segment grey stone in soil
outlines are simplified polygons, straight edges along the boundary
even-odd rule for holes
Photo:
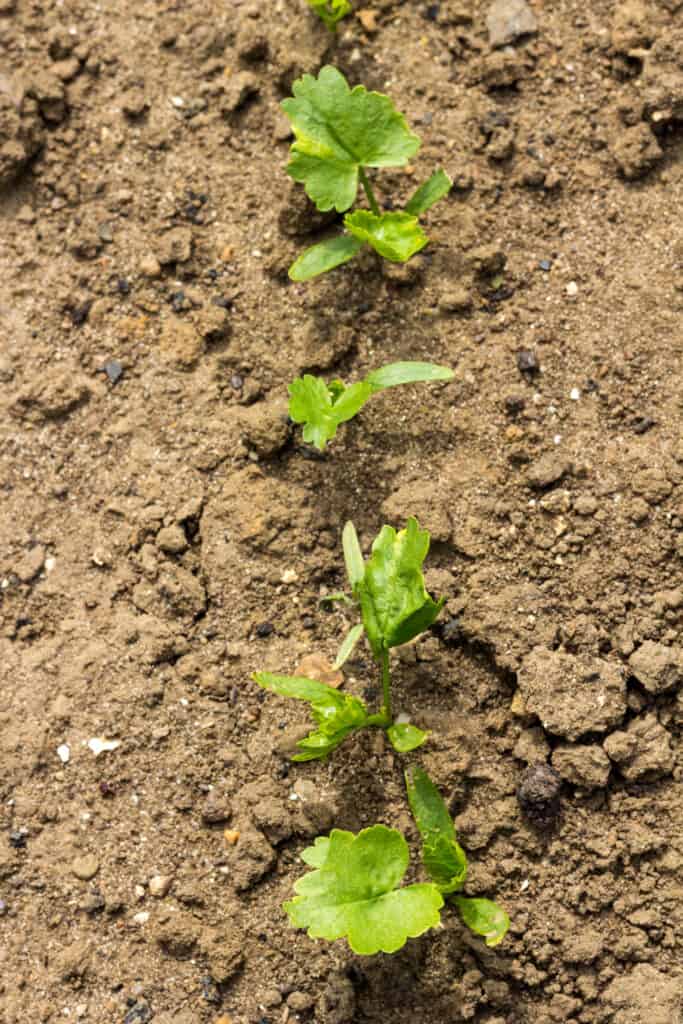
[[[537,646],[524,658],[518,673],[518,688],[528,711],[538,716],[545,731],[573,741],[590,732],[605,732],[620,722],[626,710],[626,687],[623,670],[618,664],[590,656],[574,655]]]
[[[552,765],[564,780],[574,785],[587,789],[602,788],[607,784],[611,768],[611,763],[604,750],[597,744],[572,745],[568,744],[559,746],[554,750],[551,760]]]
[[[522,36],[532,34],[537,31],[537,20],[533,12],[525,0],[495,0],[489,10],[487,17],[487,24],[490,47],[497,48],[510,44]]]
[[[627,781],[658,778],[670,774],[674,765],[674,755],[669,734],[658,721],[655,713],[649,713],[637,718],[630,722],[626,729],[617,731],[608,736],[603,745],[610,759],[617,764],[621,773]]]
[[[560,814],[560,803],[561,779],[558,773],[550,766],[542,762],[529,766],[522,775],[517,791],[517,797],[520,808],[525,817],[538,829],[548,830],[554,826]]]
[[[123,366],[117,359],[108,359],[103,366],[103,370],[106,374],[109,381],[113,386],[115,384],[120,380],[123,375]]]
[[[629,667],[635,677],[649,693],[658,694],[672,689],[683,683],[683,652],[680,648],[667,646],[647,639],[629,658]]]

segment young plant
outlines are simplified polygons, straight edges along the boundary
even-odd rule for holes
[[[310,7],[314,10],[329,29],[334,32],[339,21],[351,12],[352,6],[349,0],[307,0]]]
[[[428,552],[430,539],[428,531],[420,529],[416,519],[410,517],[405,530],[398,531],[385,524],[373,544],[371,556],[364,562],[355,528],[351,522],[346,523],[342,538],[346,568],[354,600],[359,608],[362,622],[351,628],[342,644],[334,667],[343,665],[364,632],[379,670],[383,699],[379,712],[371,713],[363,701],[355,696],[344,694],[316,680],[258,672],[252,677],[260,686],[277,694],[308,702],[317,728],[297,744],[300,750],[293,760],[303,761],[325,757],[352,733],[363,727],[378,727],[384,729],[395,751],[405,752],[415,749],[424,743],[428,734],[410,723],[393,719],[389,652],[391,648],[407,643],[429,628],[439,614],[445,599],[436,602],[425,590],[422,566]]]
[[[316,245],[303,252],[288,271],[293,281],[306,281],[351,260],[366,243],[391,262],[405,262],[427,245],[428,241],[417,218],[450,191],[452,181],[440,168],[417,190],[402,211],[382,212],[367,174],[367,168],[405,166],[420,148],[420,138],[410,131],[404,116],[397,111],[387,95],[368,91],[361,85],[351,89],[342,73],[333,66],[324,66],[317,77],[305,75],[293,84],[293,96],[281,104],[297,138],[292,145],[287,172],[295,180],[304,184],[306,192],[319,210],[346,213],[344,221],[345,233]],[[370,208],[347,213],[356,201],[359,183],[363,189]]]
[[[469,898],[458,894],[465,884],[467,872],[467,860],[464,852],[458,843],[454,824],[439,791],[425,771],[415,766],[404,773],[410,807],[422,839],[422,858],[425,869],[441,894],[451,900],[456,906],[464,923],[473,931],[484,938],[486,945],[491,947],[500,943],[507,933],[510,922],[507,913],[493,901],[481,898]]]
[[[361,955],[396,952],[410,938],[419,936],[439,923],[445,896],[454,900],[466,925],[484,938],[488,946],[497,945],[504,937],[510,924],[507,915],[497,904],[485,899],[470,899],[455,895],[465,882],[468,861],[457,841],[454,825],[439,793],[427,773],[415,768],[406,778],[410,803],[423,843],[423,863],[432,881],[400,887],[409,863],[409,845],[400,833],[383,825],[375,825],[356,834],[335,829],[326,837],[320,837],[301,855],[304,862],[314,870],[301,877],[294,886],[297,896],[283,905],[293,926],[307,929],[309,937],[333,940],[346,938],[352,950]]]
[[[387,365],[371,373],[363,380],[347,386],[340,380],[334,380],[327,384],[322,378],[306,375],[293,381],[289,386],[289,416],[295,423],[304,424],[303,435],[304,441],[323,451],[327,442],[334,438],[340,424],[349,420],[355,416],[372,395],[391,387],[408,383],[451,380],[455,374],[449,368],[421,362],[399,362]]]

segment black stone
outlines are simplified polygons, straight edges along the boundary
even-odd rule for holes
[[[520,350],[517,354],[517,366],[520,372],[524,374],[534,375],[539,372],[540,366],[535,352],[531,350]]]
[[[561,778],[555,770],[544,762],[539,762],[528,767],[522,775],[517,791],[517,797],[520,808],[525,817],[539,830],[549,830],[553,828],[560,814],[560,795],[562,783]]]
[[[11,846],[17,849],[24,848],[27,842],[28,832],[27,828],[20,828],[9,833],[9,842]]]
[[[272,634],[275,630],[273,623],[268,621],[266,621],[257,625],[255,630],[257,637],[262,638],[266,638]]]

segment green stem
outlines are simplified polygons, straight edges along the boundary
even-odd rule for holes
[[[368,200],[371,210],[374,215],[379,217],[381,215],[379,207],[369,180],[363,168],[359,167],[359,178]]]
[[[391,684],[389,664],[389,652],[385,648],[382,653],[382,674],[383,700],[382,713],[388,720],[390,724],[392,720],[391,693]]]

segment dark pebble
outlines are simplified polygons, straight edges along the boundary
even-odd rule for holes
[[[541,259],[539,262],[539,266],[541,270],[546,271],[550,271],[552,267],[552,261],[549,259]]]
[[[125,278],[119,278],[116,283],[116,286],[119,293],[123,295],[128,295],[131,290],[129,281]]]
[[[525,817],[538,829],[549,830],[555,825],[560,813],[561,777],[554,769],[545,763],[539,762],[528,767],[522,775],[517,791],[517,797],[520,808]]]
[[[440,11],[440,3],[434,3],[428,5],[423,12],[423,17],[427,20],[436,21],[439,15]]]
[[[102,368],[103,372],[106,373],[108,379],[112,385],[117,383],[123,375],[124,370],[122,365],[118,360],[112,359],[106,361]]]
[[[78,306],[70,310],[70,317],[74,326],[82,326],[86,321],[94,301],[90,298]]]
[[[643,417],[635,422],[633,428],[633,432],[639,435],[645,433],[657,424],[654,419],[647,417]]]
[[[313,629],[315,626],[315,619],[309,616],[303,616],[301,622],[302,628],[307,629]]]
[[[202,995],[205,1001],[213,1005],[220,1005],[221,1001],[221,995],[213,979],[210,975],[206,975],[201,978]]]
[[[235,390],[241,390],[244,383],[243,378],[239,375],[236,374],[230,377],[230,386]]]
[[[255,631],[257,637],[262,638],[266,638],[274,632],[275,628],[273,624],[269,621],[265,621],[257,625]]]
[[[513,418],[520,414],[525,408],[525,400],[519,396],[507,396],[504,401],[506,414],[510,417]]]
[[[9,837],[9,842],[11,846],[17,849],[23,848],[26,846],[28,834],[28,830],[22,827],[22,828],[10,832]]]
[[[517,366],[520,372],[524,374],[534,375],[538,373],[540,368],[538,360],[534,351],[530,350],[520,350],[517,354]]]
[[[218,306],[216,307],[227,309],[231,309],[233,304],[232,298],[224,296],[219,296],[213,299],[213,305]]]
[[[145,1024],[152,1020],[153,1014],[149,1005],[144,1002],[137,1002],[128,1012],[124,1017],[123,1024]]]
[[[443,640],[446,644],[455,645],[461,644],[464,639],[464,634],[458,618],[454,616],[446,621],[442,627],[442,636]]]

